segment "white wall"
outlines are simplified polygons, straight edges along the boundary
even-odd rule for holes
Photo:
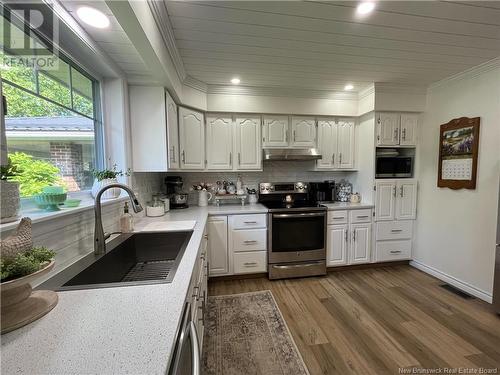
[[[356,127],[356,143],[355,162],[358,172],[352,174],[353,188],[361,194],[362,202],[373,203],[374,201],[374,190],[373,190],[375,175],[375,118],[375,112],[371,112],[362,116],[358,119],[358,123]]]
[[[419,140],[419,187],[416,242],[413,257],[419,266],[429,267],[425,269],[442,278],[451,277],[446,280],[486,300],[491,300],[493,277],[499,179],[500,151],[500,64],[497,63],[496,68],[480,73],[473,71],[428,89],[427,108]],[[477,188],[473,190],[454,190],[437,187],[439,125],[461,116],[481,118]]]

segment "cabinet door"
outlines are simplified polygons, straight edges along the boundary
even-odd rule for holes
[[[400,114],[395,113],[379,113],[377,123],[377,145],[383,146],[384,145],[398,145],[399,143]]]
[[[264,126],[263,147],[288,147],[288,138],[289,120],[288,116],[265,116],[263,122],[264,122]]]
[[[376,183],[376,191],[375,214],[375,220],[377,221],[394,220],[395,203],[396,195],[396,184],[395,180],[378,180]]]
[[[170,169],[179,169],[180,165],[179,160],[179,139],[178,116],[178,112],[176,103],[173,100],[170,95],[166,91],[166,110],[167,126],[168,156],[168,164]]]
[[[229,274],[229,257],[227,237],[227,216],[214,216],[209,218],[207,223],[208,239],[208,246],[209,272],[210,276]]]
[[[204,116],[202,113],[189,109],[183,107],[179,107],[179,124],[181,165],[181,169],[204,169],[205,165],[205,141]]]
[[[306,117],[292,117],[292,134],[291,145],[294,147],[316,147],[316,122],[314,118]]]
[[[417,142],[418,124],[418,115],[414,114],[401,114],[401,128],[400,141],[400,145],[411,146],[416,146]]]
[[[397,196],[396,203],[396,220],[411,220],[416,218],[417,187],[417,182],[414,180],[398,180],[396,186],[396,192]]]
[[[231,116],[220,116],[213,115],[207,116],[206,123],[206,151],[207,169],[226,170],[232,169],[233,155],[233,124]]]
[[[349,263],[352,264],[366,263],[370,262],[371,248],[371,224],[351,224],[351,231],[352,235],[351,242],[349,258]]]
[[[338,132],[338,128],[333,120],[318,120],[318,150],[323,157],[317,161],[317,169],[331,169],[336,168],[336,162],[338,162],[337,153],[338,155],[337,144]]]
[[[327,229],[327,266],[347,265],[347,256],[348,234],[348,225],[347,224],[343,225],[329,225]]]
[[[262,166],[261,128],[261,117],[241,117],[237,116],[235,120],[235,147],[236,161],[234,164],[238,170],[260,170]]]
[[[132,157],[133,170],[139,172],[168,171],[167,141],[167,124],[165,106],[165,90],[161,87],[153,87],[131,86],[129,88],[131,131]]]
[[[337,126],[338,126],[338,168],[343,169],[350,169],[354,168],[354,121],[340,121]]]

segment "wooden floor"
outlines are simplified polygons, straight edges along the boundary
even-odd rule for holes
[[[396,266],[383,268],[334,272],[325,277],[278,281],[270,281],[266,278],[238,280],[210,280],[209,295],[221,295],[271,289],[295,341],[312,375],[321,374],[399,374],[401,368],[500,368],[500,317],[493,313],[490,305],[477,299],[467,300],[439,287],[442,282],[409,266]]]

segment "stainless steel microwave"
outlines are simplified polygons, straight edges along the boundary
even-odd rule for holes
[[[375,178],[412,178],[413,176],[414,156],[376,156],[376,171]]]

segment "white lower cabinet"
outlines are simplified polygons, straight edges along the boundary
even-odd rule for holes
[[[411,240],[395,240],[393,241],[376,241],[376,247],[375,252],[377,261],[380,262],[410,259],[411,255]]]
[[[234,274],[255,273],[267,272],[267,251],[256,251],[254,252],[240,252],[234,254]]]
[[[203,348],[204,326],[207,302],[208,294],[208,283],[207,285],[208,275],[207,248],[206,231],[199,249],[198,258],[196,261],[193,274],[191,280],[188,295],[188,300],[191,304],[191,311],[192,321],[195,325],[197,333],[200,348]]]
[[[327,266],[331,267],[344,265],[369,263],[371,261],[372,213],[372,209],[361,209],[357,210],[328,211],[327,242]]]
[[[376,232],[375,236],[376,240],[375,251],[375,262],[382,262],[411,259],[412,239],[414,220],[396,220],[394,221],[385,221],[376,223]]]
[[[209,276],[226,275],[229,273],[229,255],[228,248],[227,229],[228,227],[227,216],[212,216],[208,218],[207,226],[208,232],[208,248],[209,270]]]
[[[244,215],[210,216],[208,220],[208,249],[210,269],[210,276],[218,276],[251,273],[259,273],[267,271],[267,214],[246,214]]]
[[[370,262],[371,248],[371,223],[366,224],[351,224],[351,229],[352,237],[349,255],[349,264],[361,264]]]
[[[328,266],[347,265],[348,259],[347,261],[348,231],[348,224],[342,224],[340,225],[329,225],[327,229],[327,260]]]

